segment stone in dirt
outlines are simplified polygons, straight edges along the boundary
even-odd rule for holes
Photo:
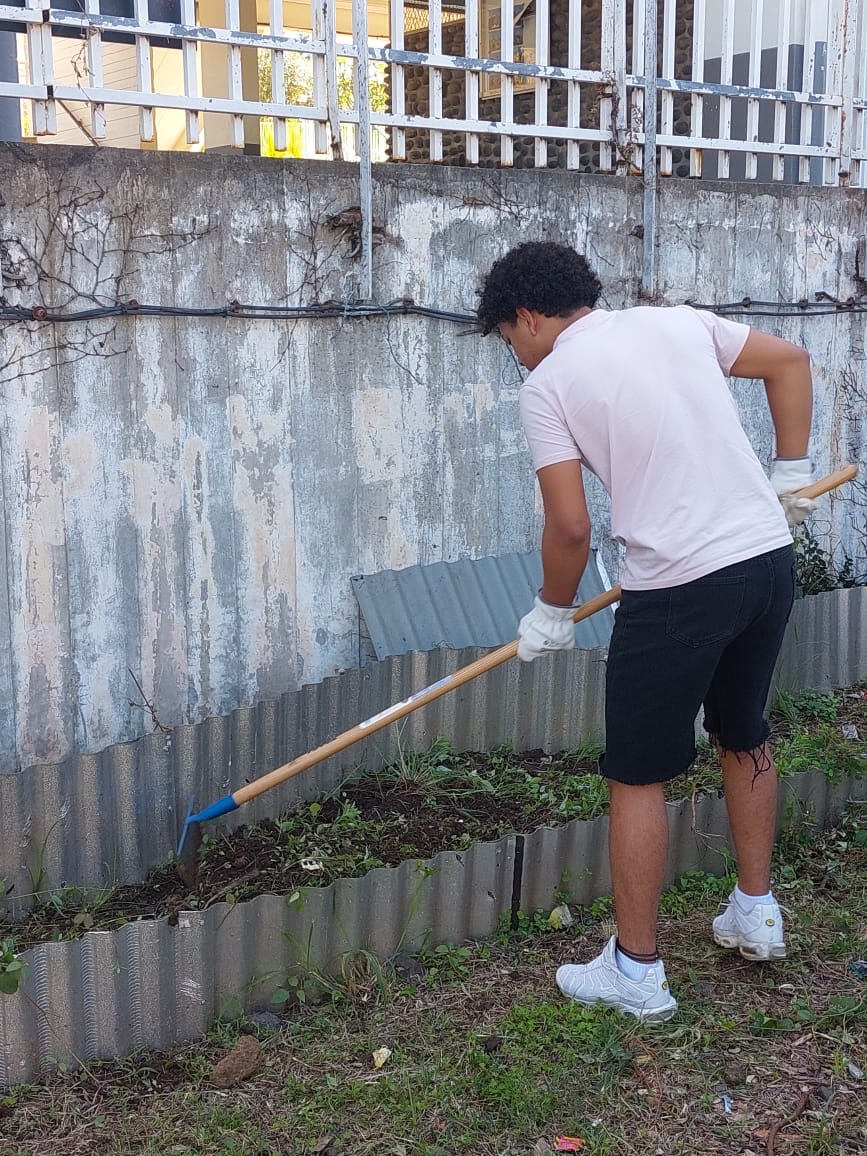
[[[211,1083],[218,1088],[228,1088],[252,1077],[264,1066],[264,1052],[262,1046],[254,1036],[241,1036],[231,1052],[214,1066],[211,1075]]]
[[[248,1024],[258,1029],[275,1030],[280,1029],[282,1020],[278,1016],[271,1012],[264,1011],[251,1013],[246,1016]]]
[[[735,1087],[745,1083],[747,1074],[745,1066],[737,1061],[729,1061],[725,1066],[723,1072],[723,1077],[728,1087]]]

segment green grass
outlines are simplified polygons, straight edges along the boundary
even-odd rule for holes
[[[775,1156],[850,1156],[867,1151],[866,1081],[857,1075],[867,1067],[867,987],[848,967],[867,952],[867,806],[860,803],[834,831],[791,830],[778,843],[774,882],[791,908],[788,961],[758,967],[712,945],[708,925],[729,882],[694,872],[683,877],[663,897],[660,940],[680,1014],[663,1025],[642,1026],[611,1011],[584,1008],[561,1000],[552,983],[557,964],[594,955],[611,932],[609,906],[572,910],[576,920],[568,930],[551,930],[544,913],[525,913],[518,927],[475,944],[448,945],[382,964],[375,983],[372,960],[361,960],[316,1001],[286,1006],[275,1031],[265,1031],[241,1022],[218,1022],[208,1040],[166,1056],[144,1056],[50,1079],[0,1097],[0,1150],[4,1156],[264,1156],[324,1153],[328,1156],[528,1156],[549,1151],[557,1134],[586,1138],[588,1156],[723,1156],[766,1153],[769,1131],[791,1117],[805,1087],[812,1097],[799,1117],[778,1130]],[[210,1069],[242,1032],[260,1033],[266,1065],[253,1079],[223,1091],[210,1085]],[[372,1053],[384,1045],[392,1052],[378,1071]]]

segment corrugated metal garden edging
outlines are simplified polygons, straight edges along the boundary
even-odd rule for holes
[[[272,701],[161,734],[0,779],[0,877],[14,884],[18,904],[30,893],[38,861],[42,890],[73,885],[93,887],[140,881],[151,867],[164,862],[176,847],[181,823],[193,795],[204,806],[244,783],[333,738],[337,734],[481,656],[488,651],[472,648],[407,654],[355,669]],[[357,765],[374,770],[395,759],[401,750],[424,750],[437,736],[447,736],[456,750],[488,750],[511,740],[517,749],[564,749],[603,729],[605,650],[562,652],[535,664],[509,663],[464,686],[245,806],[228,820],[231,827],[273,816],[292,803],[318,796],[338,785]]]
[[[43,944],[26,953],[27,971],[23,989],[13,996],[0,996],[0,1089],[31,1080],[56,1065],[79,1066],[89,1061],[122,1057],[140,1049],[163,1050],[203,1036],[216,1016],[264,1007],[289,974],[340,976],[346,962],[367,951],[384,960],[398,952],[489,935],[514,911],[549,907],[564,890],[571,902],[587,903],[611,891],[607,863],[607,817],[473,845],[467,852],[442,852],[431,860],[375,870],[360,878],[339,880],[325,888],[304,888],[288,896],[266,895],[233,906],[220,902],[202,911],[182,912],[173,926],[167,919],[135,921],[114,932],[90,931],[77,941]],[[669,882],[689,869],[718,870],[725,836],[724,806],[714,796],[672,805]],[[867,778],[830,784],[821,773],[812,770],[785,783],[781,805],[795,824],[805,817],[822,826],[836,820],[849,798],[867,799]]]
[[[193,794],[202,805],[312,748],[486,652],[473,648],[406,654],[352,670],[274,700],[162,734],[0,778],[0,878],[13,885],[18,904],[32,891],[32,876],[39,873],[43,889],[74,885],[96,887],[140,881],[151,867],[165,861],[176,845],[180,821]],[[436,736],[447,736],[455,750],[486,750],[511,741],[517,749],[564,750],[604,731],[604,651],[561,652],[532,664],[509,663],[468,684],[241,809],[230,821],[236,825],[274,815],[291,803],[315,797],[337,785],[355,765],[379,768],[403,750],[423,750]],[[807,598],[796,604],[778,669],[778,685],[790,689],[843,687],[867,676],[867,588],[861,587]]]

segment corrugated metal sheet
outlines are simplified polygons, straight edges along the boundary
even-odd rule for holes
[[[814,688],[825,689],[850,685],[867,676],[867,587],[861,586],[797,600],[795,604],[777,670],[777,686],[786,689]]]
[[[519,619],[529,610],[542,581],[541,552],[535,551],[411,567],[352,577],[352,584],[377,658],[444,647],[496,647],[514,639]],[[614,622],[614,612],[610,608],[576,625],[576,645],[587,650],[608,646]],[[578,590],[578,601],[587,601],[608,589],[597,567],[596,552],[592,552]]]
[[[150,867],[165,861],[176,845],[179,825],[193,794],[203,806],[253,777],[273,769],[480,656],[475,648],[463,651],[437,650],[388,658],[250,708],[141,740],[0,778],[0,877],[14,884],[17,905],[32,891],[31,878],[40,859],[44,889],[64,885],[99,886],[140,881]],[[248,805],[229,819],[235,825],[275,814],[285,806],[334,788],[355,766],[380,767],[402,749],[421,750],[438,736],[447,736],[456,750],[489,749],[510,740],[519,751],[539,747],[552,751],[565,749],[604,731],[604,651],[560,652],[533,664],[509,663],[470,683]],[[788,688],[847,685],[867,675],[867,587],[810,597],[796,604],[780,663],[779,684]]]
[[[552,905],[555,895],[562,894],[572,903],[589,904],[598,896],[612,893],[608,855],[608,816],[589,822],[577,821],[558,828],[540,828],[522,839],[521,908],[528,913]],[[721,849],[731,852],[725,800],[713,794],[669,804],[668,811],[670,838],[666,880],[668,885],[688,871],[698,869],[718,875],[726,865]],[[867,800],[867,778],[832,783],[822,774],[810,771],[780,782],[779,819],[796,826],[808,820],[822,828],[831,825],[841,814],[850,799]]]
[[[165,861],[176,846],[180,825],[193,794],[202,805],[301,754],[484,654],[475,649],[399,656],[336,677],[251,708],[141,740],[0,779],[0,876],[15,884],[13,898],[19,905],[32,890],[31,875],[39,859],[43,889],[64,885],[99,886],[139,881],[150,867]],[[283,807],[334,788],[356,767],[378,768],[404,750],[424,750],[437,736],[446,736],[457,750],[486,750],[510,741],[519,749],[565,750],[590,735],[601,735],[604,725],[604,651],[574,651],[557,653],[542,663],[511,662],[468,684],[242,808],[228,820],[234,826],[278,813]]]
[[[479,844],[462,853],[444,852],[426,863],[406,862],[396,868],[374,870],[362,878],[340,880],[326,888],[305,888],[294,900],[271,894],[237,905],[216,904],[202,911],[180,913],[176,927],[164,920],[131,922],[115,932],[89,932],[75,942],[43,944],[24,954],[29,967],[22,992],[0,998],[0,1088],[32,1079],[42,1070],[60,1063],[75,1067],[88,1060],[123,1056],[141,1048],[160,1050],[203,1036],[217,1016],[242,1005],[247,1010],[269,1006],[270,997],[290,973],[339,975],[346,956],[366,950],[383,959],[425,945],[490,935],[511,907],[514,875],[514,837]]]
[[[203,911],[181,913],[174,928],[166,920],[133,922],[114,932],[91,932],[74,942],[43,944],[24,955],[29,966],[23,991],[0,999],[0,1089],[36,1078],[41,1071],[61,1063],[75,1067],[88,1060],[123,1056],[139,1049],[161,1050],[203,1036],[217,1015],[268,1006],[271,995],[290,973],[339,975],[346,957],[364,950],[386,960],[400,951],[489,935],[517,903],[524,913],[551,906],[557,893],[566,892],[571,902],[586,903],[611,892],[607,860],[607,817],[475,845],[464,853],[443,852],[427,863],[405,862],[397,868],[376,870],[359,879],[342,879],[326,888],[306,888],[294,899],[269,894],[237,905],[217,904]],[[671,806],[672,848],[667,875],[670,881],[689,869],[717,870],[721,864],[718,850],[726,835],[723,803],[713,796]],[[786,782],[781,804],[797,821],[807,814],[822,826],[834,821],[850,797],[867,798],[867,780],[831,784],[818,772],[809,772]]]

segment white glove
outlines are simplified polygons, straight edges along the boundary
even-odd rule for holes
[[[770,474],[770,481],[783,507],[789,526],[794,527],[804,522],[816,508],[816,502],[812,499],[794,496],[794,492],[810,484],[813,480],[812,462],[808,457],[799,459],[775,459]]]
[[[575,625],[573,619],[576,606],[557,606],[547,603],[537,596],[532,610],[521,619],[518,628],[519,643],[517,653],[522,661],[528,662],[552,650],[566,650],[575,648]]]

